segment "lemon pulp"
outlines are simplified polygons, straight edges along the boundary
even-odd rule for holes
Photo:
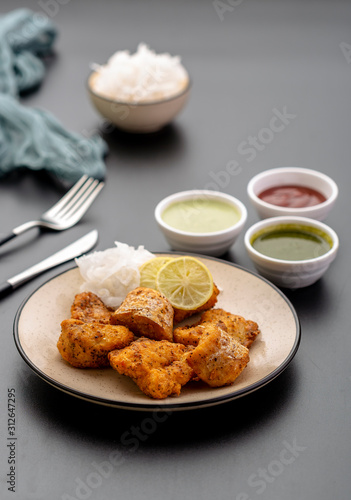
[[[159,270],[163,265],[172,259],[171,257],[167,257],[159,256],[160,257],[155,257],[147,261],[139,267],[140,277],[140,286],[155,289],[157,289],[156,281],[156,277]]]
[[[213,292],[213,279],[211,274],[207,267],[200,261],[194,257],[186,256],[174,258],[160,267],[156,277],[156,284],[157,290],[164,294],[173,306],[179,309],[188,310],[194,310],[200,307],[209,300]]]

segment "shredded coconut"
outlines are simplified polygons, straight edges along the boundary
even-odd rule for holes
[[[80,257],[75,260],[79,268],[83,281],[80,292],[89,291],[95,294],[109,307],[115,308],[119,306],[129,292],[139,286],[140,282],[140,278],[139,267],[145,262],[155,256],[142,246],[140,246],[136,249],[123,243],[115,242],[116,248],[111,248],[104,251],[96,251],[91,254]]]
[[[132,103],[148,102],[171,97],[181,92],[187,86],[189,79],[188,74],[182,64],[179,56],[172,56],[167,53],[157,54],[143,43],[139,43],[136,53],[132,54],[127,51],[119,51],[112,55],[106,65],[91,64],[92,69],[99,74],[94,81],[94,88],[95,92],[105,97],[118,101]]]

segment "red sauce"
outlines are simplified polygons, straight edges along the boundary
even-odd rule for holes
[[[263,191],[257,196],[262,200],[273,205],[291,208],[300,208],[314,206],[326,201],[326,198],[319,192],[311,188],[297,185],[285,185],[281,186],[276,186]]]

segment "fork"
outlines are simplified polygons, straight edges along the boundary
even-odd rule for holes
[[[40,227],[58,231],[64,230],[70,228],[78,222],[86,212],[104,185],[102,181],[83,175],[77,183],[53,206],[48,210],[37,220],[27,222],[15,228],[8,234],[0,238],[0,245],[1,245],[30,229],[36,227]]]

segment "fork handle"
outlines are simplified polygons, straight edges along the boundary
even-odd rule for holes
[[[0,246],[4,244],[17,236],[17,234],[12,231],[10,233],[4,236],[0,236]]]
[[[40,225],[40,221],[29,221],[15,228],[9,233],[7,235],[3,236],[0,237],[0,246],[4,244],[19,235],[34,227],[36,227]]]

